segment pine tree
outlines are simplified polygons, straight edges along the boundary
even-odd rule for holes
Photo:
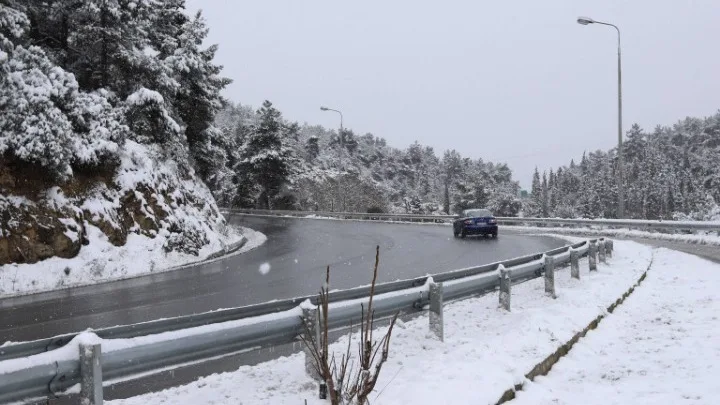
[[[549,193],[547,177],[545,171],[542,178],[541,193],[541,216],[547,218],[549,215]]]
[[[450,200],[449,185],[447,179],[444,184],[443,205],[445,214],[449,215],[450,213]]]
[[[316,159],[320,152],[319,145],[319,138],[316,136],[311,136],[306,143],[306,151],[308,156],[308,160],[311,162]]]
[[[221,67],[212,63],[217,49],[216,44],[203,50],[199,47],[209,32],[199,11],[195,17],[184,24],[178,40],[178,46],[173,55],[167,59],[169,64],[176,73],[179,86],[175,95],[175,106],[180,118],[185,125],[185,136],[201,178],[206,179],[223,165],[218,131],[213,127],[214,116],[222,106],[219,92],[232,81],[219,75]]]
[[[542,215],[541,206],[542,208],[542,187],[540,181],[540,175],[537,167],[536,166],[533,176],[530,196],[529,203],[526,208],[525,216],[536,217]]]
[[[266,100],[257,112],[258,118],[258,124],[249,135],[242,152],[242,159],[240,163],[240,169],[249,175],[261,188],[261,195],[258,201],[261,207],[272,208],[272,201],[278,194],[282,185],[286,182],[289,171],[287,163],[290,153],[283,145],[281,137],[281,113],[273,107],[271,102]]]

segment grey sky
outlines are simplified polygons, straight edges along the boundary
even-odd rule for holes
[[[616,145],[616,33],[611,27],[576,24],[579,14],[619,25],[623,36],[623,77],[624,129],[636,122],[649,131],[657,124],[669,125],[684,117],[712,115],[720,108],[720,59],[714,47],[720,35],[720,1],[641,0],[465,1],[331,1],[294,0],[274,1],[187,0],[188,10],[202,9],[210,28],[208,43],[219,43],[217,62],[225,66],[224,75],[234,80],[224,94],[234,101],[258,107],[265,98],[271,100],[287,119],[336,128],[338,115],[319,111],[320,104],[343,110],[346,125],[360,135],[369,132],[387,139],[391,145],[403,148],[416,140],[441,151],[453,148],[470,157],[508,163],[523,187],[528,188],[535,165],[544,170],[579,158],[585,150],[606,149]]]

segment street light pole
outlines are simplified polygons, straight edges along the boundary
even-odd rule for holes
[[[616,29],[618,37],[618,64],[617,68],[618,86],[618,171],[617,175],[618,197],[618,218],[624,218],[625,210],[625,202],[624,177],[622,129],[622,83],[621,60],[621,37],[619,28],[613,24],[594,20],[587,17],[578,17],[577,22],[582,25],[598,24],[610,26]]]
[[[339,134],[341,147],[340,156],[340,163],[341,175],[338,183],[341,189],[342,198],[343,200],[343,204],[342,211],[346,210],[345,198],[345,194],[342,188],[342,173],[344,170],[343,162],[344,148],[343,121],[343,115],[341,111],[323,106],[321,106],[319,110],[326,111],[332,111],[338,113],[340,116],[340,130]]]

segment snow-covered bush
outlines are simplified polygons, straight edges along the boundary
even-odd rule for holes
[[[91,93],[79,93],[75,99],[69,115],[72,120],[75,131],[73,139],[74,147],[74,157],[76,162],[85,165],[97,165],[116,160],[120,148],[129,134],[129,128],[125,123],[124,108],[114,108],[108,100],[108,93],[102,90]]]
[[[166,253],[174,251],[190,254],[197,256],[201,248],[206,245],[209,241],[201,229],[191,226],[184,220],[180,220],[172,223],[169,228],[170,233],[163,247]]]
[[[145,88],[141,88],[128,97],[126,101],[127,109],[127,119],[129,127],[132,132],[132,138],[140,143],[161,143],[180,136],[182,129],[178,124],[170,115],[166,107],[163,96],[158,92]]]
[[[71,176],[72,172],[70,165],[73,156],[72,127],[64,111],[70,109],[77,90],[77,84],[73,75],[54,65],[48,60],[42,49],[34,46],[27,48],[21,46],[9,47],[8,41],[1,39],[3,46],[4,58],[0,58],[0,70],[3,74],[0,79],[0,155],[8,155],[20,160],[37,164],[48,169],[57,177],[64,178]]]

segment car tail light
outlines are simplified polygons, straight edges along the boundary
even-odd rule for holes
[[[473,224],[473,220],[465,220],[464,223],[469,225]]]
[[[489,219],[488,222],[488,224],[496,224],[497,222],[497,220],[495,219]]]

